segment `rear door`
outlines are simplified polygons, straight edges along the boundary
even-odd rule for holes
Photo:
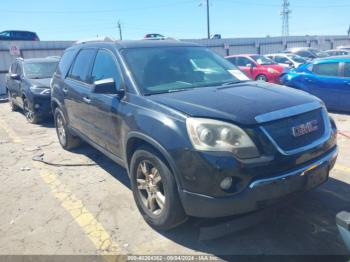
[[[96,53],[96,49],[90,48],[86,49],[83,49],[78,53],[65,81],[62,90],[65,94],[64,101],[67,113],[69,117],[69,125],[81,133],[89,138],[91,138],[90,132],[91,128],[91,123],[88,122],[89,116],[89,111],[91,100],[92,86],[90,77],[93,61]]]
[[[312,74],[305,75],[304,79],[310,93],[320,98],[325,102],[326,106],[332,109],[338,109],[339,105],[339,101],[343,93],[344,84],[340,76],[340,62],[321,62],[323,63],[314,64],[312,70]]]
[[[122,146],[120,138],[122,118],[121,117],[120,112],[123,102],[116,94],[97,94],[93,93],[91,96],[91,109],[88,120],[92,125],[93,140],[105,149],[118,156],[121,157],[121,152]],[[91,81],[93,82],[101,80],[113,78],[116,84],[116,90],[122,87],[122,76],[118,61],[116,57],[112,51],[105,49],[100,49],[97,54],[94,63],[91,76]]]

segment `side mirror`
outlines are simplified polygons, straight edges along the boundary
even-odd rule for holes
[[[16,80],[20,80],[21,79],[20,75],[16,74],[11,74],[10,77],[11,79]]]
[[[115,94],[119,96],[120,96],[124,95],[125,91],[123,90],[117,90],[116,84],[114,79],[113,78],[109,78],[107,79],[99,80],[94,82],[93,92],[97,94]]]

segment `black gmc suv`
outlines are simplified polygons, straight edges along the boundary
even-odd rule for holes
[[[59,141],[63,148],[70,149],[78,145],[81,138],[127,169],[136,203],[145,220],[157,229],[169,229],[185,221],[187,216],[208,217],[221,217],[244,213],[266,207],[287,197],[315,187],[326,181],[337,156],[336,127],[320,100],[303,92],[281,86],[251,81],[234,66],[208,49],[193,44],[175,41],[150,41],[91,42],[82,43],[67,49],[62,57],[52,82],[52,104]]]

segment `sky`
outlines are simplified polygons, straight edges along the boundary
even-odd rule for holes
[[[57,1],[43,0],[14,0],[0,2],[0,31],[9,30],[27,30],[37,32],[41,40],[76,40],[90,38],[98,36],[109,36],[119,39],[119,34],[116,22],[120,21],[123,35],[123,39],[141,39],[147,33],[160,33],[167,36],[182,39],[205,38],[207,34],[206,23],[206,0],[97,0],[93,1],[85,0],[61,0]],[[210,0],[211,28],[211,34],[221,34],[223,38],[250,37],[281,36],[282,22],[280,14],[282,7],[282,0]],[[290,7],[292,11],[290,18],[290,35],[345,35],[350,25],[350,0],[290,0]]]

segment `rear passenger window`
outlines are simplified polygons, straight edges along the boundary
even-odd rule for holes
[[[313,71],[315,74],[327,76],[339,76],[339,63],[324,63],[320,64],[315,64],[313,67]]]
[[[119,87],[121,83],[121,77],[117,66],[115,57],[108,51],[104,50],[100,50],[97,54],[94,64],[91,77],[91,82],[111,78],[113,78],[115,82],[117,87]]]
[[[92,63],[96,51],[93,49],[84,49],[79,52],[79,53],[76,58],[73,66],[70,72],[69,77],[75,80],[84,82],[89,83],[90,83],[90,81],[89,76]]]
[[[64,53],[62,56],[58,65],[57,72],[55,72],[59,75],[62,75],[63,77],[64,78],[67,74],[69,70],[71,64],[74,58],[76,52],[73,51],[73,50],[69,50],[65,52]]]
[[[346,77],[350,77],[350,63],[345,63],[344,68],[344,76]]]

